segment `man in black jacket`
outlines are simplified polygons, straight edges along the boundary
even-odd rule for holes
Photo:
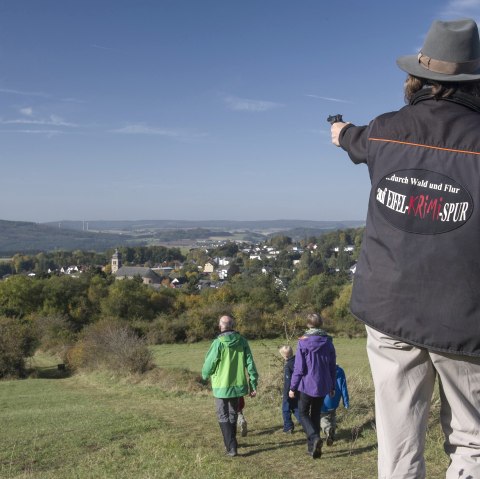
[[[445,450],[451,459],[446,478],[480,478],[480,283],[480,43],[477,24],[471,19],[446,22],[433,22],[419,55],[398,58],[397,65],[409,74],[405,86],[406,106],[400,110],[379,116],[368,125],[360,127],[341,122],[331,125],[332,142],[347,151],[353,163],[367,163],[372,185],[369,202],[366,228],[355,276],[351,302],[352,313],[366,324],[368,336],[367,348],[375,386],[379,478],[426,478],[423,454],[429,410],[436,376],[440,377],[441,423],[445,437]]]

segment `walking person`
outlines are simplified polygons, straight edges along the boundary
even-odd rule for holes
[[[336,437],[336,428],[337,424],[336,419],[336,411],[342,401],[344,408],[349,409],[349,396],[346,378],[344,370],[337,363],[336,368],[335,392],[333,396],[327,395],[323,402],[321,410],[321,421],[320,423],[322,432],[326,435],[327,439],[326,440],[327,446],[332,446]]]
[[[322,329],[323,321],[319,314],[311,313],[307,317],[307,330],[299,339],[295,357],[295,363],[290,385],[289,397],[293,398],[298,394],[298,400],[300,421],[307,438],[307,453],[314,458],[320,458],[322,449],[322,441],[320,437],[320,421],[321,409],[324,397],[328,394],[334,394],[335,382],[335,370],[336,360],[335,349],[330,336]]]
[[[248,342],[244,337],[234,330],[234,320],[229,316],[222,316],[219,321],[220,333],[212,343],[206,355],[202,370],[202,377],[204,381],[211,379],[217,417],[224,441],[226,454],[233,457],[237,455],[238,444],[236,437],[239,399],[246,395],[256,397],[258,375],[253,357]]]
[[[294,369],[295,359],[292,348],[288,345],[284,345],[279,350],[279,352],[285,361],[284,368],[284,380],[283,387],[282,406],[283,428],[283,432],[287,434],[292,434],[295,428],[294,423],[292,420],[292,414],[296,417],[297,421],[301,422],[298,409],[298,397],[289,398],[289,394],[291,383],[291,379]]]
[[[444,447],[451,460],[446,473],[447,479],[480,478],[480,295],[477,288],[480,283],[480,44],[477,24],[471,19],[433,22],[419,55],[399,57],[397,65],[408,74],[404,88],[407,105],[398,111],[381,115],[364,127],[341,122],[331,125],[332,142],[347,151],[353,163],[367,163],[372,186],[369,201],[366,228],[355,276],[351,302],[352,313],[367,325],[367,349],[375,387],[376,428],[378,439],[378,473],[380,478],[422,479],[426,477],[424,451],[429,412],[435,381],[438,375],[441,403],[440,420],[445,438]]]

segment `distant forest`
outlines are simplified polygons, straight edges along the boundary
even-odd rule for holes
[[[32,254],[43,252],[80,250],[102,252],[112,248],[124,246],[141,246],[180,243],[194,243],[195,241],[221,237],[249,241],[264,241],[273,235],[284,234],[296,240],[311,236],[323,234],[333,230],[361,226],[362,222],[358,221],[336,222],[285,220],[239,222],[231,221],[177,221],[169,220],[147,221],[112,221],[94,222],[64,221],[57,223],[42,224],[38,223],[0,220],[0,256],[11,256],[17,253]]]

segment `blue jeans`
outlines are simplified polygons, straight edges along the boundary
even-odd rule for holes
[[[300,419],[298,407],[298,399],[294,398],[284,397],[282,403],[282,413],[284,426],[283,427],[284,432],[288,431],[294,428],[294,424],[291,417],[292,413],[300,423]]]

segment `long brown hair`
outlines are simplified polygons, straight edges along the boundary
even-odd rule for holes
[[[466,82],[438,82],[413,76],[414,75],[408,75],[404,85],[405,99],[406,103],[410,103],[416,93],[424,88],[431,88],[431,92],[435,99],[447,98],[452,96],[456,92],[461,92],[469,94],[473,96],[480,97],[480,81]]]

